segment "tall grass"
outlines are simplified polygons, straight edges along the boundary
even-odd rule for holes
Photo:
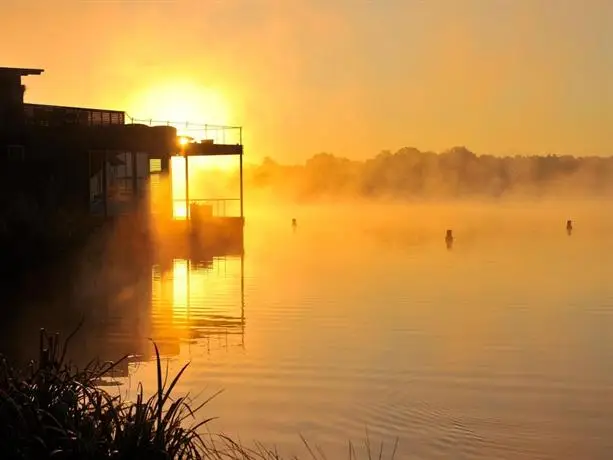
[[[170,382],[163,374],[159,351],[154,342],[157,367],[157,391],[145,400],[142,387],[139,383],[135,401],[125,401],[118,395],[112,395],[100,386],[101,379],[110,373],[123,359],[115,363],[91,362],[81,370],[74,367],[66,359],[67,347],[74,333],[61,346],[57,334],[49,334],[41,329],[39,341],[39,357],[22,370],[13,367],[4,356],[0,356],[0,459],[161,459],[267,460],[280,459],[278,453],[257,443],[250,449],[224,435],[203,434],[212,418],[199,417],[198,414],[211,398],[193,407],[188,396],[173,398],[173,391],[189,364],[184,365]],[[302,438],[309,456],[314,459],[326,458],[322,451],[313,448]],[[383,458],[382,447],[374,456],[367,441],[367,458]],[[356,458],[355,449],[349,444],[349,459]]]

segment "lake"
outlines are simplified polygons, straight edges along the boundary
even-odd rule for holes
[[[218,257],[203,261],[179,259],[146,265],[128,284],[119,266],[102,275],[90,267],[55,291],[54,297],[30,298],[4,327],[2,346],[21,356],[35,348],[38,326],[65,331],[76,325],[81,314],[87,318],[83,330],[72,341],[76,361],[98,354],[104,359],[115,359],[125,353],[136,355],[124,370],[121,391],[131,395],[140,380],[148,390],[155,387],[155,371],[148,336],[156,340],[172,374],[187,362],[191,363],[176,391],[202,399],[222,389],[202,414],[221,417],[210,425],[211,430],[238,436],[246,443],[256,440],[286,453],[308,457],[299,435],[321,448],[331,458],[347,458],[347,444],[351,439],[359,453],[367,436],[374,446],[383,441],[388,452],[399,439],[397,458],[536,459],[605,459],[613,453],[613,290],[613,217],[606,203],[571,202],[547,204],[381,205],[365,204],[266,208],[246,207],[245,257]],[[106,290],[100,279],[122,279],[122,289]],[[454,229],[454,250],[444,248],[445,229]],[[573,219],[575,230],[570,238],[565,231],[566,219]],[[292,216],[299,222],[295,232],[291,227]]]

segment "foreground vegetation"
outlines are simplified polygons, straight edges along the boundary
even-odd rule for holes
[[[138,389],[135,401],[127,401],[116,395],[112,395],[100,386],[101,379],[120,363],[101,363],[93,361],[81,371],[66,362],[67,347],[71,336],[61,345],[58,335],[49,335],[41,329],[38,361],[32,361],[26,369],[20,370],[11,365],[5,357],[0,357],[0,451],[4,459],[241,459],[280,459],[276,452],[258,444],[249,449],[225,435],[202,434],[211,418],[197,417],[198,413],[211,398],[194,407],[187,396],[175,398],[170,395],[187,367],[186,364],[169,383],[163,375],[159,352],[154,343],[157,361],[157,392],[148,399],[144,399],[142,384]],[[322,452],[311,448],[303,438],[308,455],[312,458],[325,458]],[[383,446],[373,455],[367,442],[367,458],[382,458]],[[355,449],[349,444],[349,458],[355,458]]]

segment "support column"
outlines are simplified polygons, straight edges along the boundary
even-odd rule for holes
[[[185,159],[185,204],[186,220],[191,220],[190,212],[189,207],[189,163],[188,159],[189,157],[186,153],[184,157]]]
[[[132,185],[133,193],[133,197],[135,204],[137,203],[139,194],[138,185],[138,171],[137,156],[137,152],[133,151],[129,153],[131,153]]]
[[[240,287],[241,295],[241,345],[244,349],[245,343],[244,339],[245,335],[245,306],[244,283],[244,248],[241,252],[240,263],[240,273],[241,289]]]
[[[172,176],[171,155],[167,154],[163,154],[161,158],[161,167],[160,178],[161,184],[164,188],[164,193],[162,202],[166,203],[166,200],[168,200],[169,208],[169,214],[163,218],[166,218],[168,215],[171,221],[174,216],[174,209]]]
[[[244,152],[242,126],[239,129],[239,142],[240,146],[239,163],[240,185],[240,215],[243,227],[244,225],[244,218],[243,195],[243,154]]]
[[[242,221],[243,219],[243,225],[244,223],[244,217],[243,196],[243,156],[242,151],[239,156],[239,172],[240,178],[239,176],[240,186],[240,215]]]

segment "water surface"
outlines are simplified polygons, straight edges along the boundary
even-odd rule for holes
[[[609,459],[613,446],[610,430],[613,420],[613,293],[612,222],[595,208],[577,205],[563,214],[550,207],[449,207],[436,213],[423,208],[327,207],[294,208],[291,213],[253,213],[246,226],[245,257],[217,257],[207,260],[166,260],[147,267],[126,286],[108,295],[103,305],[88,313],[89,329],[78,341],[81,354],[99,353],[109,360],[127,352],[141,357],[127,367],[123,390],[130,393],[139,381],[153,389],[155,372],[147,337],[155,338],[172,371],[191,363],[177,390],[204,397],[223,389],[204,412],[208,416],[221,416],[210,428],[278,447],[283,453],[305,453],[298,434],[321,446],[333,459],[345,454],[349,440],[362,444],[367,429],[372,442],[386,441],[389,449],[399,437],[399,458]],[[36,322],[65,329],[76,318],[58,314],[59,307],[29,307],[10,327],[23,338]],[[84,276],[69,296],[74,305],[97,296],[94,282]],[[456,240],[452,251],[445,250],[444,229],[453,227]],[[567,217],[575,220],[575,233],[569,238],[564,229]],[[298,229],[292,232],[291,217],[298,218]]]

